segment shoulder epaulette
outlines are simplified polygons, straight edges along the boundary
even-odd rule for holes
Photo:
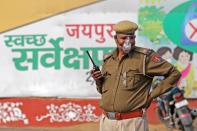
[[[112,53],[108,53],[110,54],[105,54],[103,58],[103,60],[104,62],[112,56]]]
[[[135,51],[143,54],[148,55],[153,52],[153,50],[148,48],[136,47],[135,47],[134,51],[135,49]]]

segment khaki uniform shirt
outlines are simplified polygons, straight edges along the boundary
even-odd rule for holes
[[[180,76],[180,72],[172,65],[158,56],[153,50],[143,48],[139,47],[135,47],[130,53],[126,55],[120,60],[117,57],[117,51],[115,51],[104,59],[104,63],[102,67],[102,72],[104,76],[104,79],[101,86],[96,89],[101,93],[102,97],[100,102],[100,106],[104,111],[119,112],[126,112],[135,110],[143,108],[146,104],[148,97],[155,98],[163,93],[164,93],[174,86],[175,86]],[[151,93],[150,92],[152,81],[154,76],[165,76],[165,78],[157,87],[153,89]]]

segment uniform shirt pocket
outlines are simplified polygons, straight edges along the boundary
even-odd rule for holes
[[[138,74],[137,70],[134,70],[130,69],[128,70],[124,72],[123,71],[122,77],[122,81],[123,89],[130,90],[135,89],[136,88],[136,84],[140,79],[139,75]]]

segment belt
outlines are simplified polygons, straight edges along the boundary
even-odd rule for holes
[[[104,112],[104,114],[108,119],[115,120],[130,119],[128,118],[142,117],[143,115],[143,110],[135,110],[137,111],[133,111],[125,113],[111,112]]]

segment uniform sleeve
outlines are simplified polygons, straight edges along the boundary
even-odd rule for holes
[[[166,92],[170,89],[176,86],[176,84],[179,79],[181,75],[179,71],[171,64],[160,57],[153,51],[152,51],[146,59],[146,75],[153,77],[156,76],[164,76],[164,78],[152,91],[150,95],[151,98],[155,98],[160,95]]]
[[[100,80],[96,82],[96,88],[99,93],[102,94],[102,90],[104,78],[100,79]],[[103,71],[104,73],[103,69],[104,71],[104,66],[102,66],[101,71],[104,76]]]
[[[96,83],[96,88],[99,93],[102,94],[103,83],[105,79],[105,70],[104,72],[105,68],[105,65],[107,60],[110,58],[111,54],[108,54],[104,56],[103,61],[103,65],[101,67],[101,73],[103,74],[103,78],[97,82]]]
[[[101,85],[97,83],[96,84],[96,88],[99,93],[102,94],[102,85]]]
[[[96,88],[99,93],[102,94],[102,87],[103,83],[102,85],[103,81],[100,81],[98,84],[96,81]]]

